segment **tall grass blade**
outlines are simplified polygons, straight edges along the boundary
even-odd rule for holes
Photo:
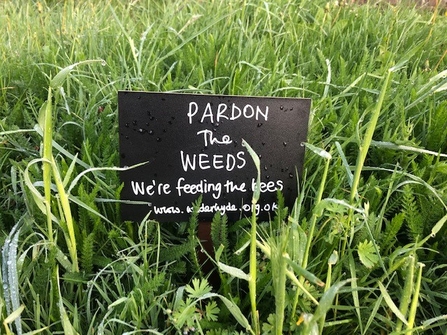
[[[59,271],[57,267],[57,265],[55,270],[56,274],[57,290],[58,300],[58,304],[57,302],[61,322],[64,332],[65,335],[79,335],[79,334],[75,329],[70,320],[66,311],[60,289],[60,284]]]
[[[286,261],[291,267],[298,276],[306,278],[308,281],[316,285],[321,287],[325,286],[325,283],[312,273],[307,270],[303,268],[292,260],[287,254],[283,254],[283,257]]]
[[[417,309],[419,302],[421,285],[422,277],[422,270],[425,265],[426,264],[421,263],[417,263],[419,269],[414,290],[409,313],[408,320],[407,331],[406,335],[412,335],[413,333],[412,329],[414,326],[415,321],[416,317]]]
[[[62,69],[51,79],[46,102],[42,106],[39,116],[39,124],[43,132],[43,172],[44,198],[43,205],[41,199],[36,198],[37,194],[33,191],[34,197],[37,201],[37,205],[42,209],[45,208],[45,212],[47,221],[47,232],[49,241],[53,243],[53,231],[52,222],[53,222],[51,206],[52,196],[52,176],[53,176],[62,209],[62,213],[63,217],[60,222],[64,224],[67,229],[68,233],[66,241],[72,261],[72,272],[79,272],[77,252],[77,246],[73,218],[68,195],[65,190],[64,184],[68,183],[68,180],[63,180],[53,156],[53,98],[53,90],[61,90],[63,84],[69,75],[77,66],[99,62],[105,63],[103,60],[87,60],[72,64]],[[63,96],[65,96],[65,92],[61,91]],[[58,94],[55,97],[57,103]]]
[[[260,161],[259,157],[249,144],[244,140],[242,140],[242,145],[246,148],[252,159],[255,165],[257,173],[256,182],[256,186],[254,190],[252,201],[253,204],[256,204],[258,202],[260,195],[260,179],[261,175],[260,168]]]
[[[77,251],[77,246],[73,216],[72,216],[69,198],[64,188],[60,173],[55,161],[52,157],[52,166],[53,174],[58,193],[59,198],[62,208],[64,218],[64,223],[66,226],[68,233],[68,238],[66,238],[66,241],[72,261],[73,266],[72,271],[77,273],[79,270]]]
[[[430,238],[434,238],[439,232],[447,221],[447,214],[441,218],[433,227],[431,231],[430,235],[427,236],[418,244],[421,245],[421,246],[427,242]]]
[[[361,311],[360,300],[358,292],[358,279],[356,276],[356,266],[353,255],[353,251],[350,249],[348,249],[349,268],[352,280],[351,279],[352,296],[356,314],[358,319],[358,323],[360,328],[360,332],[363,333],[363,321]]]
[[[23,309],[20,305],[19,286],[17,263],[18,240],[23,223],[23,217],[12,229],[5,242],[2,251],[2,269],[3,291],[6,304],[7,312],[14,322],[17,334],[22,335],[22,327],[20,314]],[[6,326],[9,322],[5,322]]]
[[[404,317],[407,318],[408,309],[409,309],[414,288],[414,283],[415,261],[415,257],[414,252],[408,256],[407,265],[407,271],[404,285],[400,300],[399,310]],[[396,331],[400,331],[402,328],[402,319],[399,318],[396,325]],[[404,324],[408,326],[408,321]]]
[[[383,295],[381,294],[374,303],[374,305],[373,310],[372,310],[363,330],[362,334],[368,334],[368,330],[374,320],[377,316],[377,312],[378,312],[382,304],[383,299]]]
[[[73,70],[77,67],[81,65],[85,65],[94,63],[98,63],[98,62],[104,65],[105,65],[105,61],[101,59],[96,59],[98,60],[87,60],[75,63],[68,66],[59,71],[51,80],[50,82],[50,86],[51,88],[56,90],[60,88]],[[48,103],[51,103],[51,99],[48,99]]]
[[[325,165],[323,173],[321,180],[315,200],[314,207],[314,212],[311,218],[310,227],[309,232],[307,237],[305,253],[304,252],[302,267],[306,268],[308,264],[310,254],[314,236],[317,219],[319,215],[315,209],[318,208],[322,200],[327,178],[332,155],[325,150],[312,145],[308,143],[305,143],[305,146],[321,157],[325,159]]]
[[[248,281],[250,280],[250,276],[244,272],[240,269],[232,266],[227,265],[221,262],[218,262],[218,265],[219,269],[228,274],[234,277]]]
[[[10,314],[3,320],[3,325],[5,329],[7,335],[11,335],[12,334],[8,325],[14,321],[16,322],[16,324],[17,334],[21,335],[22,334],[22,330],[17,328],[17,321],[21,322],[21,314],[25,308],[25,307],[26,306],[22,305],[16,310],[15,310]]]
[[[323,295],[319,300],[319,304],[316,309],[313,315],[313,321],[317,322],[319,319],[326,315],[326,314],[333,306],[333,301],[335,297],[339,292],[341,288],[351,281],[352,280],[348,279],[337,283],[331,286]]]
[[[357,157],[357,161],[353,178],[350,199],[352,205],[358,196],[357,192],[358,188],[361,174],[367,154],[372,142],[373,135],[377,126],[377,124],[384,100],[392,77],[393,71],[389,70],[387,74],[381,89],[377,104],[372,112],[372,114],[362,142],[359,146],[359,153]]]
[[[335,142],[336,148],[342,160],[343,165],[345,169],[346,174],[348,179],[349,186],[352,188],[353,179],[353,175],[351,171],[351,169],[347,161],[346,157],[340,144],[338,141]]]
[[[259,316],[258,314],[256,298],[257,265],[256,252],[257,238],[256,205],[259,199],[260,195],[260,180],[261,176],[260,169],[260,161],[259,157],[247,142],[243,139],[242,144],[246,148],[254,162],[257,172],[256,185],[253,193],[252,204],[251,232],[250,243],[249,275],[249,289],[250,301],[252,309],[252,316],[255,335],[260,334]]]
[[[396,316],[400,321],[406,325],[408,324],[408,322],[406,318],[395,304],[383,283],[379,281],[378,284],[381,293],[386,303],[390,309]]]
[[[332,159],[332,155],[328,152],[325,150],[314,145],[310,143],[304,142],[303,144],[305,147],[313,152],[324,159],[328,160]]]
[[[220,298],[225,305],[233,316],[238,322],[239,324],[252,334],[256,334],[255,333],[251,326],[249,322],[240,309],[236,304],[227,298],[223,296],[219,295],[215,295]]]

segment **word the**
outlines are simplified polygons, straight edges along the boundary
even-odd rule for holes
[[[268,121],[269,106],[265,106],[262,110],[260,106],[253,106],[248,104],[243,107],[239,107],[234,103],[232,103],[230,108],[227,104],[222,103],[218,104],[216,109],[213,110],[213,103],[208,103],[200,108],[197,102],[189,102],[189,110],[187,114],[189,122],[192,125],[194,117],[201,115],[200,120],[200,124],[207,120],[212,123],[216,122],[218,123],[224,120],[229,120],[231,121],[236,120],[242,117],[248,119],[254,118],[256,120],[261,120]]]
[[[218,139],[214,137],[214,133],[210,130],[206,129],[198,132],[197,131],[197,135],[202,134],[203,134],[203,137],[205,146],[208,146],[208,142],[210,145],[217,144],[227,145],[232,143],[232,141],[229,135],[223,135],[221,140],[218,140]]]

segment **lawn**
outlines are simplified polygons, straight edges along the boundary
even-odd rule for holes
[[[0,231],[1,258],[0,319],[1,334],[443,334],[447,333],[447,161],[447,17],[445,8],[424,9],[373,0],[364,5],[319,0],[223,1],[179,0],[17,1],[0,1],[0,171]],[[207,256],[198,239],[200,198],[193,204],[194,210],[186,222],[160,223],[147,218],[141,222],[121,222],[117,98],[119,90],[310,98],[312,102],[305,161],[294,206],[285,207],[282,195],[278,193],[278,208],[267,223],[253,215],[233,223],[217,212],[211,224],[212,253]],[[201,262],[205,253],[213,267],[211,275]]]

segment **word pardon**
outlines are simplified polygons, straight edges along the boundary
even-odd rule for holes
[[[207,120],[212,123],[216,122],[218,123],[225,120],[229,120],[232,121],[237,120],[242,117],[248,119],[262,120],[266,121],[268,120],[269,106],[263,106],[262,110],[260,106],[254,106],[250,104],[246,104],[243,108],[239,107],[233,102],[230,107],[224,103],[218,104],[216,110],[213,110],[213,103],[210,102],[206,103],[200,110],[198,102],[189,102],[189,109],[187,116],[188,116],[189,124],[193,124],[193,120],[196,116],[200,116],[200,124]]]
[[[123,220],[139,221],[146,217],[165,222],[188,220],[192,210],[192,203],[201,195],[200,219],[211,220],[215,212],[226,214],[230,220],[237,220],[251,213],[252,209],[256,210],[260,219],[266,219],[275,211],[278,191],[282,192],[288,206],[292,206],[297,196],[297,184],[304,159],[304,148],[301,143],[306,141],[310,103],[307,99],[230,96],[119,91],[118,95],[120,162],[121,167],[131,167],[119,174],[124,185],[121,195],[123,201],[121,211]],[[255,206],[250,202],[256,186],[257,172],[251,156],[242,144],[244,140],[249,144],[260,158],[261,167],[260,200]]]

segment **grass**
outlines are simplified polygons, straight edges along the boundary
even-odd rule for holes
[[[447,278],[445,253],[447,210],[447,108],[446,9],[426,11],[408,6],[340,4],[334,1],[151,1],[47,1],[0,1],[0,25],[4,36],[0,45],[0,241],[3,246],[0,303],[1,333],[32,334],[193,334],[392,334],[447,333]],[[278,194],[279,208],[270,222],[258,222],[257,217],[232,223],[216,214],[212,228],[218,286],[204,273],[197,258],[197,211],[189,221],[161,225],[149,219],[140,223],[120,222],[118,160],[117,91],[121,89],[312,98],[312,109],[305,166],[294,208],[284,208]]]

